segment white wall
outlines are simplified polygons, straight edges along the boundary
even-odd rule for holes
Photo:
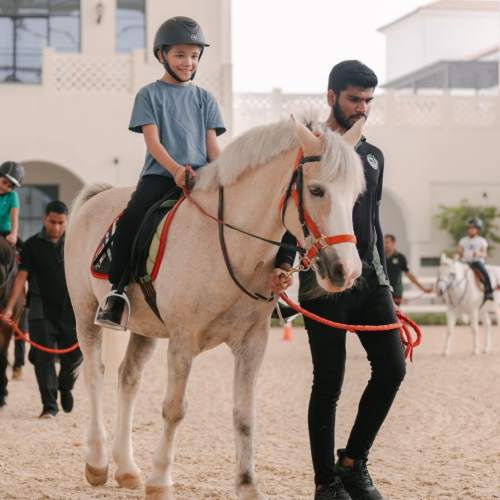
[[[499,13],[494,11],[470,11],[448,10],[444,11],[423,9],[382,30],[386,37],[386,73],[388,81],[405,75],[440,60],[459,60],[467,58],[494,45],[499,43]]]

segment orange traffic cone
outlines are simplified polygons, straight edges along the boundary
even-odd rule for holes
[[[290,322],[286,322],[284,326],[284,333],[283,340],[286,341],[291,341],[292,339],[292,325]]]

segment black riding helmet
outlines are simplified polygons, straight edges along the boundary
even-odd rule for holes
[[[473,218],[469,218],[467,222],[466,227],[474,227],[478,229],[478,230],[482,230],[483,228],[483,223],[481,219],[476,217],[471,217]]]
[[[187,17],[180,16],[171,18],[164,22],[159,28],[154,39],[154,55],[159,61],[158,51],[162,50],[165,45],[175,45],[186,44],[203,46],[199,58],[200,60],[205,47],[209,46],[206,42],[206,38],[200,25],[194,20]],[[188,80],[181,80],[171,69],[165,58],[164,66],[166,71],[176,80],[182,83],[195,79],[196,70]]]
[[[7,161],[0,166],[0,175],[8,179],[15,187],[20,187],[24,177],[25,171],[23,166],[15,162],[11,161]]]

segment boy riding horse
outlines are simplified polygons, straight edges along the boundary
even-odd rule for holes
[[[470,265],[475,272],[479,272],[483,279],[485,291],[484,301],[490,300],[494,300],[493,291],[489,275],[484,264],[487,256],[487,250],[488,244],[487,240],[479,235],[483,227],[483,223],[481,219],[474,217],[467,220],[467,232],[468,236],[462,238],[459,242],[458,253],[461,261]]]

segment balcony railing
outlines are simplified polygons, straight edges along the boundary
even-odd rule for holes
[[[376,95],[367,125],[373,127],[474,127],[500,127],[500,95],[452,95],[448,92],[443,92],[439,95],[426,95],[404,94],[386,90],[384,94]],[[281,116],[303,109],[317,109],[320,118],[325,119],[331,111],[326,101],[326,94],[284,94],[279,89],[269,93],[238,93],[234,95],[234,126],[236,135],[254,126],[279,120]]]

